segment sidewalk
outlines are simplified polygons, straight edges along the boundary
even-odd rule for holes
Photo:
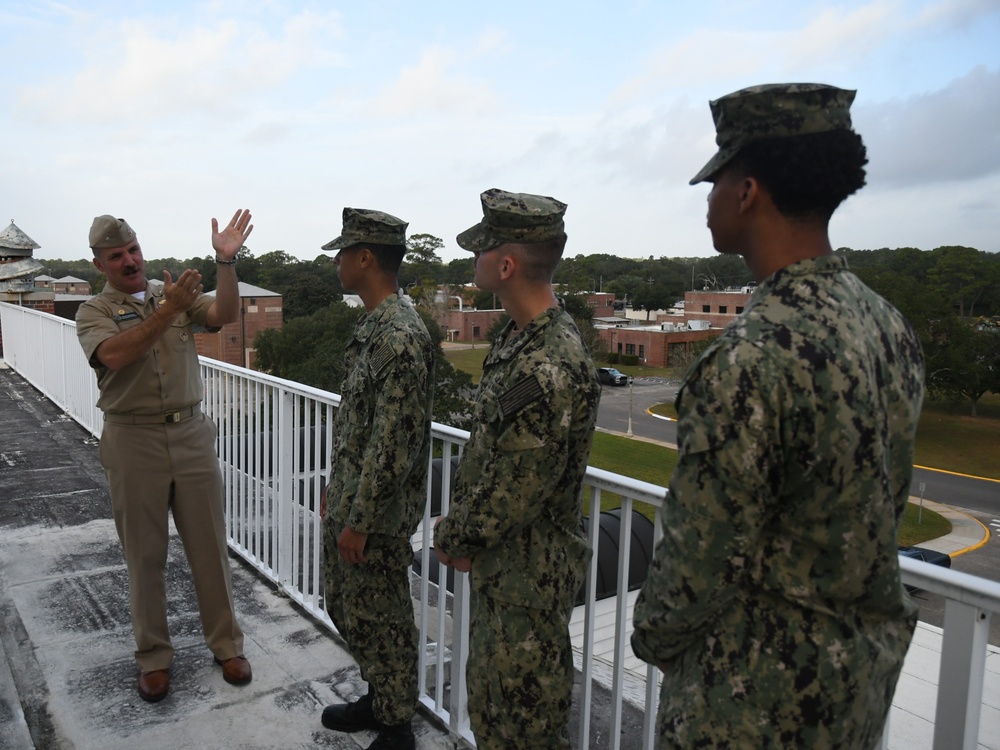
[[[922,506],[941,515],[951,522],[952,526],[951,532],[944,536],[921,543],[917,546],[944,553],[954,557],[976,549],[988,541],[989,537],[989,530],[974,518],[965,513],[948,506],[925,499]],[[911,496],[910,502],[916,505],[920,504],[920,499]]]

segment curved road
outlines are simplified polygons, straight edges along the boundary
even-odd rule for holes
[[[923,497],[944,504],[1000,517],[1000,481],[983,479],[918,466],[914,471],[911,495],[920,497],[923,484]],[[656,378],[639,378],[634,380],[631,390],[631,415],[633,436],[665,442],[672,445],[676,445],[676,426],[674,422],[651,416],[646,410],[656,404],[674,401],[679,382]],[[629,420],[629,387],[604,385],[598,416],[598,427],[603,430],[627,433]]]

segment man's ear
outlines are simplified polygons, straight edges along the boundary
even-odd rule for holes
[[[740,202],[739,207],[740,212],[744,213],[749,210],[760,198],[761,185],[753,176],[748,176],[741,179],[739,185],[738,194]]]
[[[499,267],[499,272],[501,280],[507,280],[513,275],[517,268],[518,259],[514,253],[505,253]]]
[[[104,273],[104,269],[102,263],[97,256],[92,258],[93,265],[102,273]]]

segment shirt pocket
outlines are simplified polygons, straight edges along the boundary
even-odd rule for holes
[[[192,326],[192,321],[186,312],[176,317],[172,323],[166,335],[168,346],[173,350],[185,350],[194,346]]]

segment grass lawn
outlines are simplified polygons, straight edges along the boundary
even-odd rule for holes
[[[899,544],[903,546],[917,545],[928,540],[943,536],[951,531],[952,525],[947,519],[925,507],[921,513],[918,504],[912,502],[907,504],[899,534]],[[922,518],[918,524],[918,514]]]
[[[592,466],[666,487],[677,462],[677,452],[655,444],[610,434],[596,432],[589,462]],[[906,546],[916,545],[951,532],[951,524],[947,519],[925,507],[920,514],[917,504],[909,503],[906,509],[900,531],[899,544]],[[602,512],[621,506],[620,496],[612,493],[602,493]],[[639,503],[635,508],[652,520],[654,508]],[[919,514],[922,522],[916,522]]]
[[[914,463],[919,466],[1000,480],[1000,396],[990,394],[980,399],[977,417],[968,416],[969,405],[944,402],[925,402],[918,426]],[[656,415],[677,417],[672,403],[654,405],[650,411]]]
[[[474,383],[478,383],[482,375],[482,365],[490,346],[488,342],[476,342],[473,349],[444,349],[445,357],[456,369],[461,370],[470,374]],[[459,342],[463,343],[474,343],[472,342]]]
[[[454,367],[470,374],[474,382],[478,383],[482,373],[482,364],[490,345],[486,342],[475,342],[475,349],[445,349],[445,356]],[[650,377],[679,378],[681,373],[677,369],[652,367],[643,365],[628,366],[617,363],[614,367],[624,374],[636,377]],[[597,366],[610,366],[605,363],[598,361]],[[468,344],[473,342],[457,342]]]
[[[1000,395],[988,394],[979,400],[977,417],[970,417],[968,403],[957,404],[941,402],[925,402],[918,427],[915,461],[917,465],[1000,480]]]

